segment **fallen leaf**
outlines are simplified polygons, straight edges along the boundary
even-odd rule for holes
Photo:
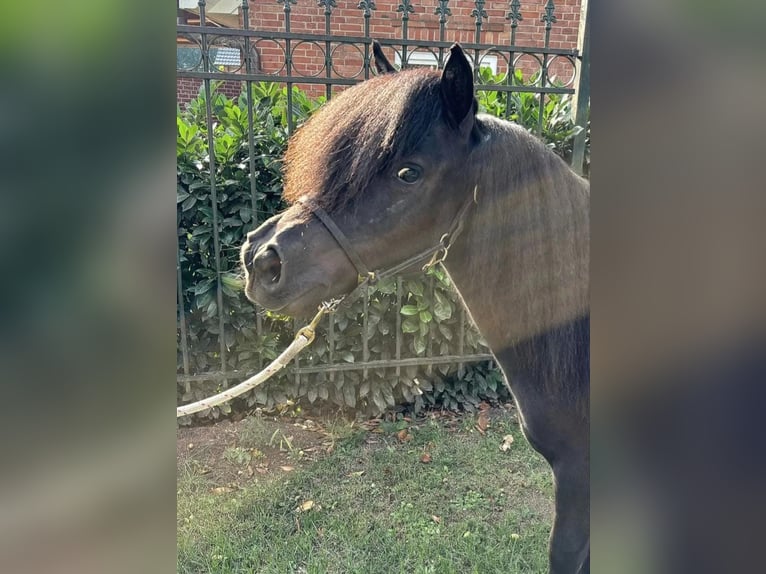
[[[252,466],[248,465],[246,469],[246,470],[248,477],[252,477],[254,473]]]
[[[430,454],[426,452],[421,455],[420,460],[421,463],[430,463],[432,459]]]
[[[299,507],[295,510],[299,511],[304,512],[311,510],[313,507],[314,509],[315,504],[313,500],[308,500],[299,505]]]
[[[281,470],[285,471],[286,472],[290,472],[296,469],[292,466],[280,466]]]
[[[441,520],[440,516],[432,515],[431,518],[434,523],[440,524]]]
[[[361,470],[363,471],[358,471],[352,472],[347,475],[347,477],[358,477],[363,475],[365,471]]]
[[[397,434],[398,439],[402,442],[409,440],[409,438],[408,431],[405,429],[401,429]]]
[[[501,451],[505,452],[509,450],[511,445],[514,441],[514,439],[512,435],[506,435],[503,437],[503,441],[500,447]]]

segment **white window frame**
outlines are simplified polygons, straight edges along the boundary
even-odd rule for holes
[[[428,67],[434,69],[438,67],[438,57],[433,53],[429,51],[416,51],[412,52],[408,52],[407,56],[408,66],[413,67],[417,66]],[[486,54],[481,57],[480,64],[480,68],[489,68],[493,75],[497,74],[497,55]],[[401,68],[401,57],[400,53],[395,51],[394,56],[395,59],[394,64]],[[473,58],[469,56],[469,61],[473,68]]]

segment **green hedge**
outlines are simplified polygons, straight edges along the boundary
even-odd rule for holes
[[[238,252],[246,233],[284,207],[281,197],[281,159],[286,147],[287,90],[277,84],[261,83],[252,85],[255,198],[251,189],[247,107],[244,91],[236,101],[214,91],[211,100],[221,256],[224,326],[220,333],[215,273],[205,97],[203,93],[177,114],[177,217],[180,264],[191,373],[220,371],[220,340],[226,344],[228,370],[256,372],[292,340],[293,325],[290,319],[267,312],[261,316],[261,336],[257,335],[255,307],[244,298]],[[393,368],[369,369],[364,380],[361,371],[304,375],[299,382],[287,370],[235,402],[195,415],[201,419],[215,419],[236,409],[257,405],[269,409],[293,403],[354,409],[364,414],[376,414],[396,404],[411,403],[416,410],[428,406],[473,409],[483,399],[509,398],[499,373],[483,365],[467,366],[463,377],[458,378],[454,364],[431,368],[402,367],[398,379]],[[459,303],[442,269],[433,269],[425,276],[405,280],[400,321],[404,356],[458,354],[461,321]],[[370,290],[367,318],[370,361],[395,357],[396,283],[392,278]],[[362,362],[363,302],[362,298],[338,312],[334,329],[334,361]],[[569,106],[569,99],[558,97],[546,116],[546,134],[556,134],[556,151],[566,150],[574,131],[571,121],[564,123],[556,112]],[[222,390],[215,381],[178,384],[178,403],[194,401]],[[301,364],[328,364],[330,352],[326,330],[321,328],[314,343],[300,356]],[[299,124],[323,103],[324,98],[311,99],[294,87],[293,116]],[[462,333],[465,353],[488,352],[468,319]],[[504,113],[489,92],[481,97],[481,106],[489,112]],[[535,96],[518,100],[529,117],[534,117]],[[180,328],[178,332],[178,373],[183,373]]]

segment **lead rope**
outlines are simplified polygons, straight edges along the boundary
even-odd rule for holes
[[[223,404],[263,383],[285,367],[296,356],[306,347],[312,343],[316,334],[316,327],[323,316],[329,311],[334,310],[341,300],[321,304],[317,313],[309,324],[300,329],[296,334],[291,344],[273,361],[261,371],[241,383],[214,396],[186,405],[177,408],[177,418],[189,415]]]
[[[216,395],[177,408],[177,418],[206,410],[227,402],[265,382],[289,364],[301,351],[312,343],[316,335],[316,329],[320,321],[326,313],[337,310],[340,304],[362,289],[375,284],[380,280],[397,274],[418,262],[431,258],[423,267],[424,271],[444,261],[452,244],[463,228],[465,216],[471,205],[476,202],[478,187],[475,187],[472,195],[464,204],[455,216],[448,232],[442,235],[438,244],[390,268],[380,272],[367,272],[365,277],[360,274],[358,286],[342,298],[323,302],[309,324],[300,329],[289,346],[263,370],[239,384]],[[348,242],[342,232],[335,226],[344,243]],[[338,243],[345,250],[343,243]],[[328,224],[322,219],[323,224]],[[337,241],[337,236],[333,234]]]

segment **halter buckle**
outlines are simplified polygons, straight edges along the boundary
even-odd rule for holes
[[[451,237],[449,232],[442,235],[439,241],[440,248],[436,251],[430,260],[423,266],[422,271],[426,271],[432,267],[442,262],[447,258],[449,250],[451,246]]]
[[[370,271],[365,274],[358,274],[358,278],[357,287],[365,283],[369,285],[375,285],[378,281],[379,277],[375,271]]]

